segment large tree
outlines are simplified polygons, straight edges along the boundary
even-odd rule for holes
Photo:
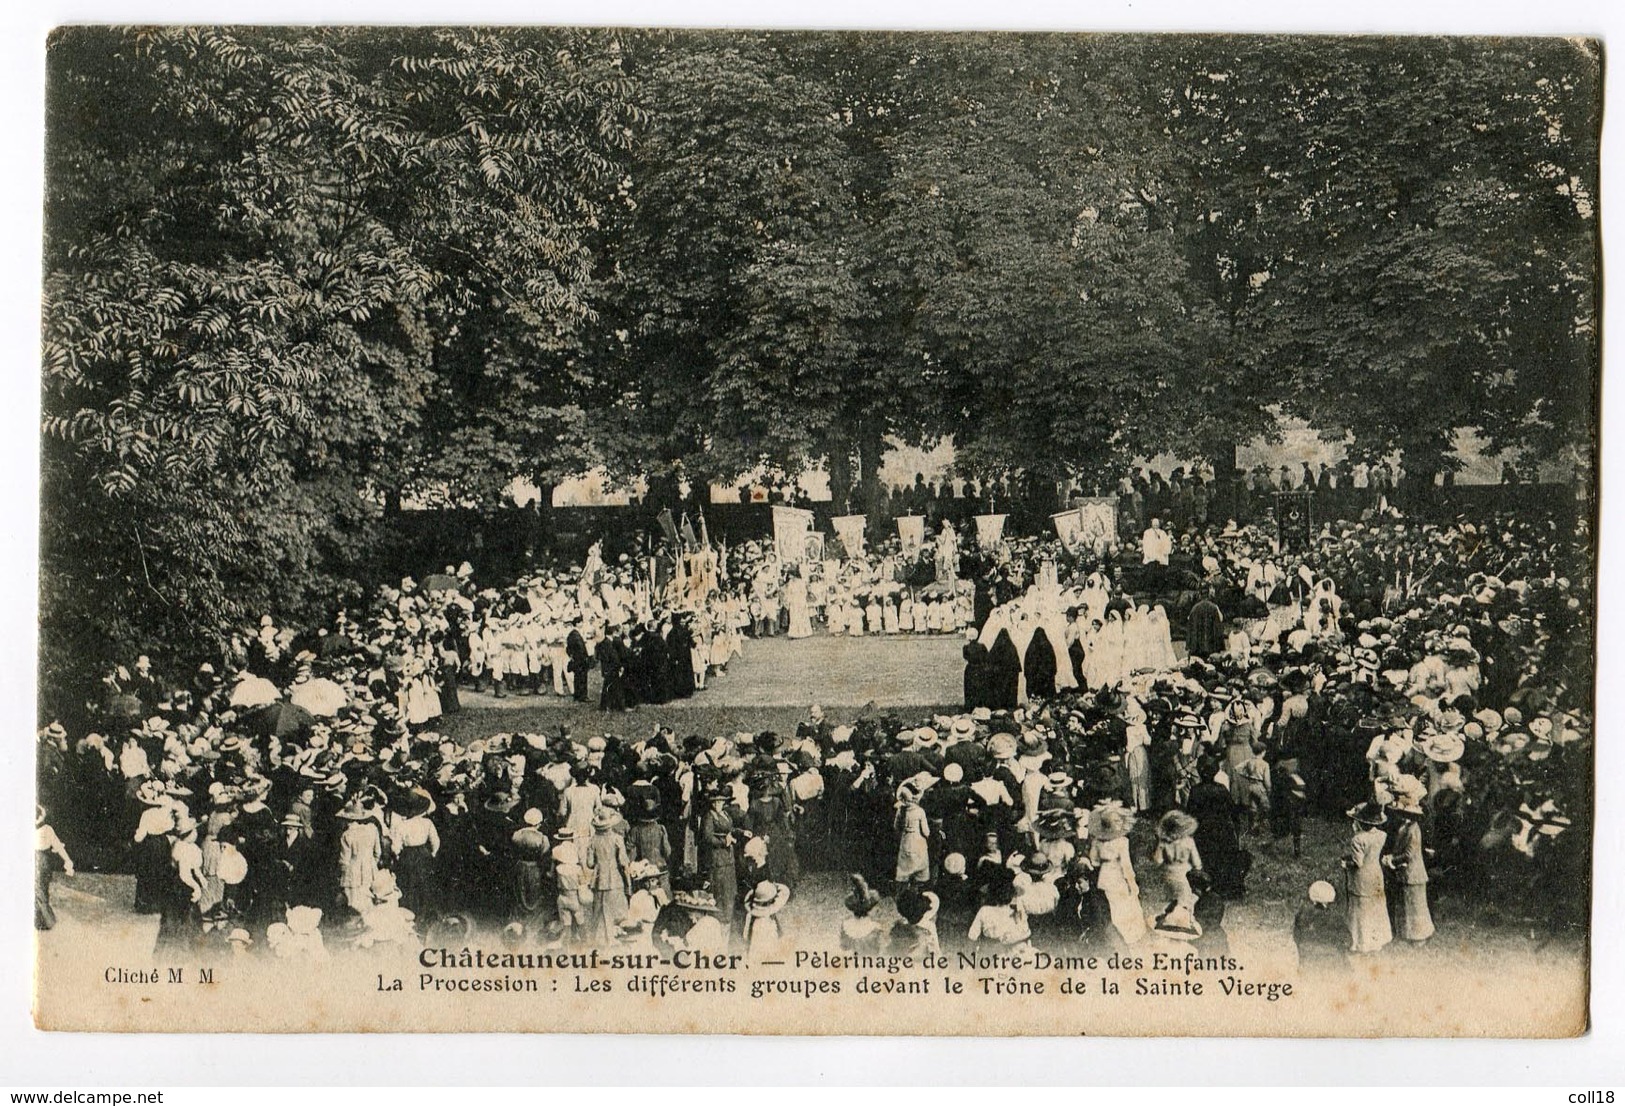
[[[389,494],[445,476],[466,425],[450,432],[428,412],[483,370],[482,352],[549,401],[571,337],[591,315],[587,232],[621,180],[614,161],[625,142],[623,83],[598,44],[576,33],[513,36],[474,31],[77,29],[57,34],[50,55],[44,390],[42,657],[48,678],[71,659],[83,671],[145,645],[195,649],[243,617],[271,608],[303,617],[357,587],[380,537],[376,518]]]
[[[1597,56],[1591,46],[1566,40],[1229,38],[1170,40],[1150,53],[1153,88],[1183,149],[1183,174],[1165,200],[1180,216],[1199,283],[1229,319],[1225,378],[1251,396],[1216,397],[1215,414],[1275,407],[1299,416],[1368,457],[1401,450],[1408,468],[1425,475],[1447,466],[1456,429],[1483,429],[1492,446],[1552,457],[1591,424],[1596,363],[1594,289]]]

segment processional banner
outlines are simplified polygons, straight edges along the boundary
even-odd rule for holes
[[[865,552],[865,538],[866,516],[860,514],[832,517],[831,524],[845,551],[847,558],[861,558]]]
[[[782,506],[773,506],[773,528],[775,544],[781,563],[800,563],[806,555],[808,534],[812,528],[814,516],[811,510]]]
[[[1119,499],[1114,497],[1090,497],[1074,500],[1080,519],[1080,543],[1098,554],[1116,549],[1118,544]]]
[[[925,518],[921,516],[899,516],[896,521],[903,550],[911,552],[918,549],[924,544],[925,532]]]
[[[1075,508],[1053,514],[1051,518],[1063,547],[1069,552],[1076,552],[1081,542],[1082,530],[1082,513],[1080,509]]]
[[[1006,513],[975,516],[976,531],[978,543],[981,547],[988,548],[995,546],[1000,542],[1007,517]]]

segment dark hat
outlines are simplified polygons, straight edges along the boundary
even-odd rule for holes
[[[1385,808],[1374,802],[1368,801],[1347,811],[1348,817],[1364,825],[1373,826],[1381,826],[1387,822],[1387,813]]]

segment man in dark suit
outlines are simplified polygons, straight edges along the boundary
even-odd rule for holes
[[[566,641],[566,651],[574,698],[578,702],[586,702],[588,697],[588,675],[592,666],[592,659],[588,653],[586,643],[580,629],[580,618],[571,618],[569,631]]]

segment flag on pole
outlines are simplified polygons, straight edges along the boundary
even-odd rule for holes
[[[679,545],[679,537],[675,521],[670,508],[662,508],[657,518],[658,523],[668,542],[675,547]]]
[[[683,546],[683,552],[697,551],[700,547],[699,540],[685,511],[681,521],[680,530]]]

